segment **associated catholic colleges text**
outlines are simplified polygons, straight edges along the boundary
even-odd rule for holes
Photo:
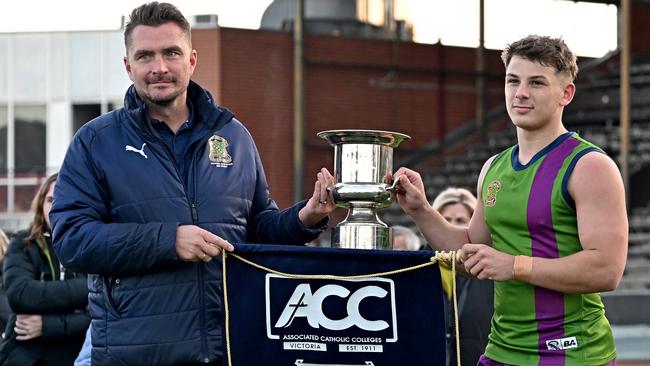
[[[382,339],[378,337],[363,337],[331,336],[303,334],[290,334],[282,336],[283,344],[283,349],[287,350],[302,351],[328,351],[327,343],[338,343],[338,352],[373,353],[383,353],[385,348],[381,345]]]
[[[317,335],[301,334],[288,334],[282,336],[282,341],[315,341],[340,343],[346,343],[350,342],[355,343],[381,343],[382,339],[379,337],[346,337]]]

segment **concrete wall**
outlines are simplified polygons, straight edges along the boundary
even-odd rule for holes
[[[605,306],[606,314],[611,324],[618,325],[639,325],[641,324],[650,325],[650,294],[646,291],[640,291],[637,293],[620,293],[614,292],[602,294],[602,299]]]

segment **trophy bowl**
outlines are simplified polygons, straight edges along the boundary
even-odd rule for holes
[[[391,202],[393,150],[404,140],[411,139],[408,135],[390,131],[360,130],[346,129],[348,130],[333,130],[318,132],[318,136],[328,141],[335,149],[334,175],[337,182],[332,189],[332,195],[337,206],[350,209],[346,219],[333,228],[332,237],[332,247],[367,249],[392,249],[392,230],[377,217],[377,209],[390,206]]]

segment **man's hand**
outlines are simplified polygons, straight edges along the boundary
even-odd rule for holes
[[[184,261],[196,262],[199,261],[208,262],[214,257],[220,255],[222,250],[232,251],[234,248],[229,242],[210,232],[194,225],[182,225],[177,228],[175,245],[178,258]]]
[[[36,338],[41,336],[43,328],[42,317],[41,315],[33,315],[17,314],[14,330],[16,334],[16,340],[21,341],[25,341]]]
[[[315,225],[332,212],[336,207],[331,191],[335,183],[335,179],[326,168],[322,168],[321,170],[317,175],[317,179],[315,183],[313,193],[306,205],[299,212],[299,218],[305,227],[312,227]]]
[[[514,256],[500,252],[489,246],[484,244],[464,244],[460,253],[460,259],[468,273],[482,280],[487,279],[499,281],[509,280],[513,278],[513,274]]]

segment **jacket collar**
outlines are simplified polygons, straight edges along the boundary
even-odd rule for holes
[[[218,130],[231,120],[235,115],[225,108],[216,106],[213,98],[209,91],[203,88],[198,84],[190,80],[187,91],[187,96],[193,105],[194,121],[200,129],[206,128],[210,130]],[[135,128],[144,132],[150,132],[151,128],[150,122],[146,112],[146,105],[136,92],[134,85],[131,85],[125,94],[124,103],[124,109],[127,113],[129,121]]]

